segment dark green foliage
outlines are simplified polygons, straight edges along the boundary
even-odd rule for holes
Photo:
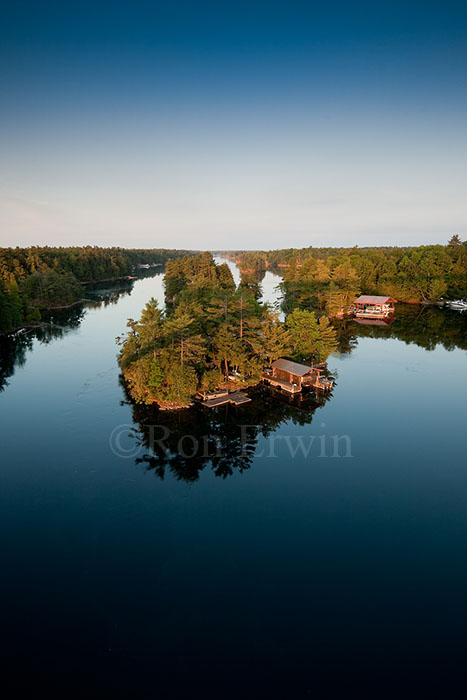
[[[179,303],[181,292],[188,291],[191,300],[200,300],[208,298],[213,290],[231,290],[236,287],[228,265],[215,265],[212,256],[208,251],[201,254],[168,260],[166,267],[164,280],[166,303],[169,307]]]
[[[62,247],[0,248],[0,278],[4,281],[9,282],[14,278],[18,284],[29,275],[39,271],[52,270],[60,274],[72,273],[78,282],[86,282],[119,277],[131,274],[134,267],[141,264],[165,264],[169,259],[189,252],[183,251],[156,249],[146,249],[102,248],[96,246]]]
[[[329,355],[337,349],[336,333],[326,317],[323,317],[318,321],[314,312],[296,308],[286,319],[286,325],[289,331],[291,344],[295,358],[299,360],[311,360],[319,362],[326,360]]]
[[[21,325],[37,323],[41,320],[40,309],[69,305],[82,298],[82,291],[79,283],[124,277],[130,274],[140,264],[159,265],[165,264],[168,259],[187,252],[157,249],[145,250],[140,249],[104,248],[87,246],[83,247],[56,248],[44,247],[18,248],[0,248],[0,332],[8,332]]]
[[[22,303],[18,293],[17,288],[7,288],[5,284],[0,287],[0,332],[8,332],[21,324],[23,317],[23,312]]]
[[[29,304],[35,307],[43,307],[50,308],[56,306],[66,306],[71,304],[81,298],[81,288],[76,279],[72,273],[67,273],[61,274],[53,270],[47,269],[35,272],[27,277],[20,287],[23,296],[28,300]]]

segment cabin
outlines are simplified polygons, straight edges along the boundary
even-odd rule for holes
[[[263,381],[293,394],[301,392],[304,387],[313,387],[327,390],[332,388],[332,382],[325,377],[321,375],[323,368],[312,367],[281,358],[272,363],[271,368],[266,369],[263,374]]]
[[[353,302],[349,310],[353,312],[356,318],[369,318],[378,319],[387,317],[394,312],[395,309],[394,304],[398,302],[391,297],[387,296],[366,295],[362,295]]]

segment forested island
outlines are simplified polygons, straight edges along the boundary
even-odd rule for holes
[[[286,314],[296,308],[310,308],[329,316],[344,315],[351,302],[360,294],[385,294],[402,302],[417,303],[434,303],[444,298],[453,299],[467,297],[467,241],[462,242],[458,235],[453,235],[447,245],[433,245],[416,247],[320,248],[287,249],[267,251],[238,251],[227,254],[244,274],[260,273],[269,268],[283,275],[282,289],[284,296],[283,308]]]
[[[110,279],[117,279],[130,275],[137,265],[164,265],[169,258],[185,254],[189,251],[157,249],[142,249],[104,248],[93,246],[84,247],[60,247],[0,248],[0,332],[7,332],[24,325],[31,325],[41,321],[41,310],[72,305],[83,297],[82,284]]]
[[[323,362],[337,347],[336,333],[326,316],[317,317],[314,311],[295,309],[282,322],[277,310],[259,302],[254,292],[247,284],[240,284],[237,288],[227,264],[216,264],[209,252],[167,261],[164,281],[166,302],[166,311],[161,310],[153,298],[147,303],[139,320],[129,319],[126,332],[118,340],[121,346],[119,362],[132,399],[138,403],[151,404],[155,403],[163,407],[189,406],[196,391],[213,389],[234,384],[236,388],[257,385],[265,366],[283,355],[291,359]]]

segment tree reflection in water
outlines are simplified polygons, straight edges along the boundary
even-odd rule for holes
[[[250,392],[252,402],[237,408],[226,406],[211,410],[200,405],[177,412],[162,412],[155,408],[132,404],[133,417],[140,446],[147,451],[135,461],[144,465],[162,479],[169,472],[179,479],[194,483],[204,468],[210,467],[216,476],[226,477],[250,468],[260,439],[269,437],[283,423],[290,421],[294,424],[304,425],[312,423],[314,412],[331,398],[336,389],[336,383],[332,393],[325,395],[305,394],[293,397],[267,387],[261,387]],[[467,316],[447,309],[401,305],[394,322],[388,326],[360,325],[352,319],[335,322],[339,335],[339,353],[348,354],[357,346],[359,337],[394,338],[431,350],[440,345],[449,350],[456,348],[467,349]]]
[[[13,376],[16,368],[24,366],[27,358],[27,353],[33,350],[34,341],[47,345],[53,341],[61,339],[67,334],[78,328],[85,317],[87,309],[93,309],[118,303],[122,297],[131,294],[133,282],[129,281],[123,285],[121,281],[118,287],[109,289],[108,284],[105,288],[101,285],[95,285],[85,291],[87,298],[85,302],[67,308],[50,310],[42,312],[43,321],[40,325],[21,329],[15,333],[4,336],[0,335],[0,392],[5,390],[8,385],[8,378]]]
[[[32,351],[35,339],[42,344],[48,344],[54,340],[62,338],[66,334],[79,326],[84,316],[84,310],[82,305],[77,305],[66,310],[66,315],[63,309],[60,313],[56,313],[57,321],[53,323],[45,320],[40,326],[22,329],[17,333],[0,337],[0,391],[4,391],[8,384],[8,378],[14,374],[16,368],[24,366],[28,352]]]
[[[338,335],[339,346],[338,351],[343,354],[349,354],[358,344],[358,338],[364,337],[379,338],[394,338],[409,344],[414,344],[427,350],[433,350],[440,345],[447,350],[462,349],[467,351],[467,314],[445,308],[430,306],[399,304],[396,308],[394,322],[389,325],[362,325],[353,319],[348,319],[334,322]]]
[[[128,402],[131,406],[139,444],[147,452],[136,459],[136,464],[143,464],[162,480],[168,471],[180,480],[195,482],[204,468],[210,467],[215,475],[225,478],[237,472],[241,473],[251,466],[260,438],[268,438],[281,424],[289,421],[296,425],[310,424],[316,410],[331,398],[331,394],[326,395],[311,393],[298,397],[290,397],[268,387],[262,386],[250,391],[251,402],[240,407],[226,406],[210,409],[199,403],[188,409],[170,412]]]

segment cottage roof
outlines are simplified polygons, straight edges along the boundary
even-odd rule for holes
[[[312,370],[311,366],[306,366],[298,363],[281,358],[272,363],[272,367],[276,369],[284,370],[298,376],[303,376]]]
[[[355,303],[370,304],[379,304],[386,303],[390,302],[397,303],[396,300],[391,297],[387,296],[363,295],[362,295],[356,299]]]

